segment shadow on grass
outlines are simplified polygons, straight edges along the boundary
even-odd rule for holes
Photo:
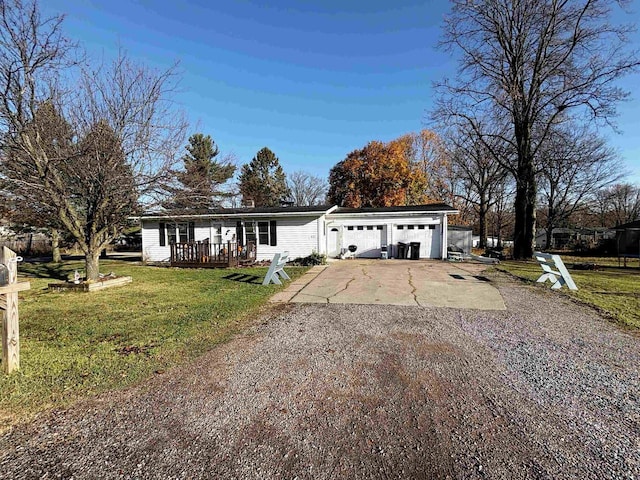
[[[37,278],[48,278],[60,280],[67,280],[70,274],[76,269],[67,264],[59,263],[25,262],[19,266],[20,273]]]
[[[238,273],[233,273],[221,278],[228,280],[245,283],[260,285],[262,284],[262,277],[255,275],[244,274]]]

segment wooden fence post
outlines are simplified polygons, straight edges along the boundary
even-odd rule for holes
[[[29,282],[17,283],[17,254],[5,246],[0,251],[0,264],[3,264],[8,270],[8,285],[0,285],[0,308],[2,312],[2,357],[3,369],[7,374],[19,368],[20,361],[19,352],[19,326],[18,303],[18,292],[22,290],[26,290],[30,288]]]

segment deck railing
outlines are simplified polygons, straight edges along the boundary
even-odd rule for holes
[[[234,242],[219,243],[201,242],[188,242],[186,243],[174,243],[170,245],[171,249],[170,261],[172,266],[205,268],[203,267],[217,268],[232,267],[247,263],[253,263],[256,259],[256,253],[255,242],[248,242],[245,246]]]

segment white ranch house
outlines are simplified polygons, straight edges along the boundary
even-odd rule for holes
[[[358,246],[354,256],[368,258],[380,258],[384,249],[390,258],[398,255],[397,243],[420,242],[419,258],[447,258],[448,216],[459,212],[446,204],[378,208],[346,208],[334,206],[218,209],[205,214],[182,215],[150,214],[141,216],[143,260],[151,262],[170,262],[175,265],[192,266],[225,266],[257,260],[270,260],[276,252],[289,251],[290,258],[305,257],[315,252],[336,258],[351,245]]]

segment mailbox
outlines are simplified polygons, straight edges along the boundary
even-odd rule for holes
[[[9,270],[5,264],[0,263],[0,286],[3,286],[8,285],[9,281]]]

